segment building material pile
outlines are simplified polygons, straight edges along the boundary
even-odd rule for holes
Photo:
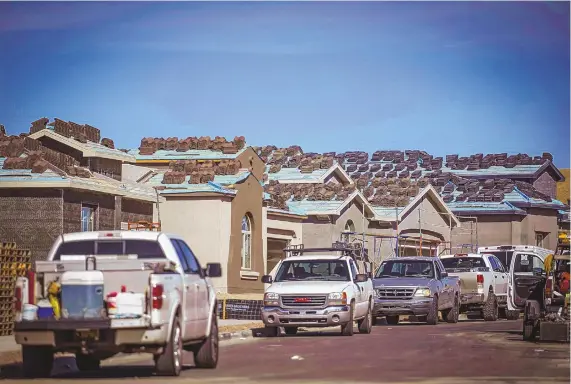
[[[184,139],[178,139],[177,137],[161,138],[154,138],[146,137],[142,139],[139,148],[139,155],[151,155],[160,150],[184,152],[192,150],[209,150],[221,152],[225,154],[235,154],[244,148],[245,144],[245,140],[244,136],[237,136],[231,141],[219,136],[213,140],[207,135],[202,137],[188,137]]]
[[[264,186],[265,192],[269,194],[271,199],[270,203],[270,207],[287,210],[287,206],[286,202],[291,200],[300,201],[305,199],[309,201],[329,201],[333,200],[342,201],[346,199],[349,195],[355,191],[355,186],[351,185],[343,186],[341,183],[331,182],[324,184],[301,183],[291,184],[281,184],[273,180]]]
[[[77,141],[84,143],[88,141],[98,143],[100,142],[100,131],[99,129],[86,124],[83,125],[72,122],[68,122],[57,118],[50,124],[48,118],[41,118],[31,123],[31,126],[28,133],[32,134],[38,132],[44,129],[53,129],[54,132],[68,138],[72,138]]]
[[[91,177],[91,173],[86,169],[79,166],[79,162],[70,156],[53,150],[43,146],[39,141],[26,136],[0,136],[0,157],[6,157],[2,169],[31,169],[33,173],[43,173],[48,169],[62,176],[67,172],[69,175],[83,177]]]
[[[164,174],[162,184],[180,184],[186,181],[186,176],[190,176],[189,180],[189,184],[204,184],[214,180],[215,175],[238,175],[241,165],[240,161],[235,159],[214,160],[201,161],[195,160],[182,160],[169,162],[169,171]]]
[[[11,242],[6,243],[0,242],[0,336],[7,336],[12,334],[14,321],[14,309],[15,302],[14,302],[16,283],[17,277],[26,275],[27,271],[31,269],[31,252],[26,249],[18,249],[15,243]]]

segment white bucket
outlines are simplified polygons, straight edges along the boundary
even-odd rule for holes
[[[30,304],[23,304],[22,313],[22,319],[26,321],[31,321],[36,320],[37,316],[38,307],[36,305]]]

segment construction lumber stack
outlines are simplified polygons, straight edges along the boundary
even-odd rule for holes
[[[31,254],[30,250],[18,248],[15,242],[0,242],[0,336],[6,336],[12,334],[14,319],[15,286],[17,277],[26,275],[27,271],[31,269]]]

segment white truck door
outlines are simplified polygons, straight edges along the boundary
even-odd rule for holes
[[[504,295],[503,288],[502,278],[501,271],[500,267],[493,256],[494,255],[486,255],[485,258],[490,269],[490,275],[492,279],[492,284],[495,295]],[[484,287],[485,289],[488,287]]]
[[[185,253],[185,249],[189,247],[182,241],[174,238],[172,241],[174,245],[184,270],[184,293],[185,301],[183,304],[183,312],[186,318],[185,323],[185,338],[190,339],[198,338],[199,329],[198,324],[198,283],[200,279],[200,275],[192,272],[192,271]]]
[[[530,289],[536,285],[538,281],[542,278],[539,274],[542,270],[544,273],[544,256],[523,252],[514,252],[510,265],[508,283],[508,298],[507,302],[509,310],[523,310],[526,300],[530,294]]]
[[[360,317],[365,314],[367,309],[365,300],[363,298],[365,294],[365,283],[355,283],[354,281],[356,276],[359,272],[353,260],[350,258],[349,263],[351,274],[351,280],[353,281],[353,285],[355,294],[355,316]]]
[[[208,288],[200,264],[189,246],[184,242],[179,240],[185,258],[189,267],[189,271],[188,273],[192,278],[192,285],[189,290],[194,290],[194,296],[195,300],[192,304],[196,320],[195,327],[195,331],[199,337],[203,335],[203,333],[206,328],[209,315]]]

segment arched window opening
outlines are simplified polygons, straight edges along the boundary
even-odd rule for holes
[[[242,234],[242,240],[241,261],[241,265],[242,269],[251,269],[251,221],[249,215],[245,215],[242,220],[242,226],[241,224]]]
[[[355,232],[355,226],[352,220],[348,220],[345,225],[344,231],[347,232]]]

